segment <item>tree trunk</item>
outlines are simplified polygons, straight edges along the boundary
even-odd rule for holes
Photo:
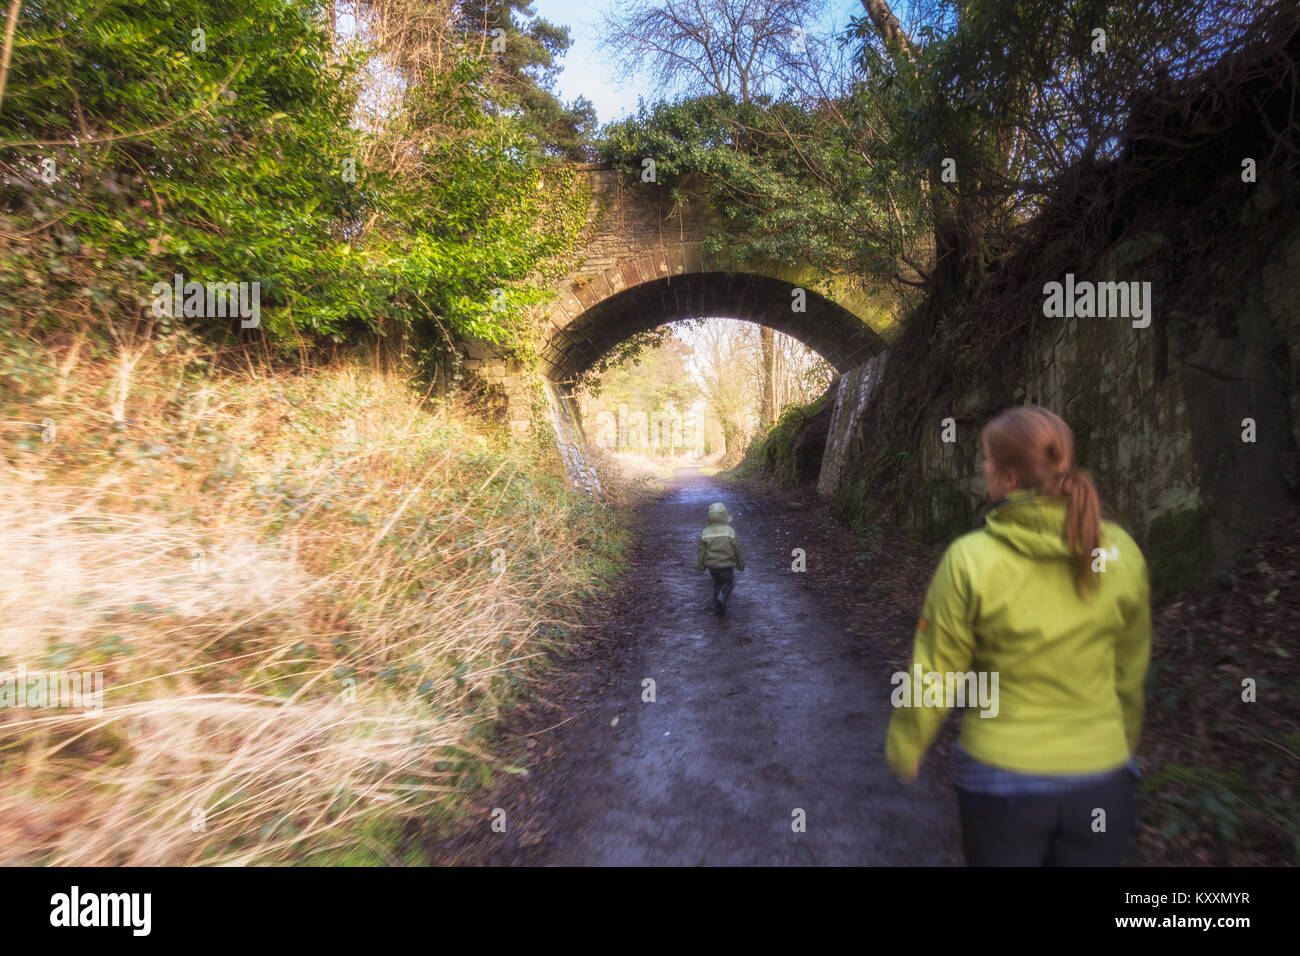
[[[963,286],[970,277],[971,251],[963,233],[962,203],[956,190],[949,190],[942,181],[942,150],[936,150],[929,172],[928,190],[930,194],[935,252],[935,268],[932,280],[933,302],[938,306],[931,311],[936,316],[943,311],[942,304]],[[863,6],[900,70],[910,66],[912,62],[912,45],[886,0],[862,0]],[[942,94],[934,92],[935,103]]]
[[[910,56],[910,45],[904,33],[898,20],[885,0],[862,0],[863,5],[877,30],[885,41],[887,48],[895,47]]]

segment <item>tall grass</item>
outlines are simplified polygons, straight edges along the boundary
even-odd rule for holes
[[[405,861],[401,832],[453,814],[472,781],[505,769],[492,754],[492,725],[534,676],[547,648],[571,629],[577,605],[615,571],[625,540],[609,509],[571,493],[556,461],[533,442],[509,440],[452,405],[425,402],[403,380],[350,363],[288,375],[262,369],[217,373],[201,353],[185,348],[136,350],[125,373],[121,354],[74,344],[38,353],[25,341],[23,357],[0,364],[0,394],[6,422],[0,502],[0,670],[103,672],[103,708],[0,707],[0,839],[6,864],[229,864]]]

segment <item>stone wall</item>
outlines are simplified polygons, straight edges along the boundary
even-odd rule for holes
[[[588,218],[589,226],[582,240],[580,274],[592,274],[603,271],[629,259],[634,259],[683,242],[700,242],[707,238],[713,223],[701,206],[682,207],[666,199],[666,191],[653,184],[640,182],[617,170],[592,169],[586,171],[592,186],[592,198]]]
[[[854,449],[854,441],[861,438],[856,427],[876,384],[879,380],[888,354],[886,350],[867,362],[841,375],[837,384],[831,421],[817,486],[818,495],[829,500],[839,487],[845,466]]]
[[[592,466],[590,450],[583,428],[577,402],[566,388],[547,382],[545,386],[550,412],[550,417],[556,440],[557,449],[576,490],[581,491],[596,498],[603,498],[603,490],[596,469]]]
[[[497,395],[512,433],[520,437],[533,434],[540,426],[554,438],[556,451],[576,489],[597,498],[603,497],[603,488],[591,460],[590,448],[584,431],[578,404],[566,387],[549,381],[528,369],[497,346],[479,342],[462,344],[462,368]]]
[[[591,187],[589,222],[551,300],[535,309],[530,318],[543,374],[555,381],[572,381],[625,340],[668,322],[713,315],[724,315],[763,324],[795,336],[843,371],[883,349],[885,334],[893,331],[896,312],[893,298],[852,275],[832,275],[792,263],[738,261],[727,248],[712,253],[705,240],[720,229],[717,213],[706,203],[682,206],[670,200],[666,189],[614,170],[589,169],[586,173]]]
[[[985,498],[977,468],[978,434],[985,421],[1011,405],[1036,402],[1059,413],[1075,430],[1077,462],[1094,473],[1100,493],[1145,548],[1157,596],[1193,585],[1212,569],[1223,569],[1278,515],[1294,509],[1300,496],[1300,168],[1294,126],[1300,36],[1285,25],[1270,44],[1253,46],[1190,81],[1135,95],[1117,156],[1103,163],[1085,162],[1063,174],[1036,214],[972,287],[927,301],[909,317],[867,399],[846,387],[821,486],[837,513],[859,525],[889,517],[943,542],[968,529]],[[1150,283],[1150,315],[1055,319],[1044,314],[1047,283],[1076,281]],[[944,441],[947,419],[956,425],[955,441]]]
[[[534,428],[533,406],[539,381],[527,369],[522,362],[507,353],[503,348],[489,343],[470,341],[461,344],[461,367],[497,395],[504,409],[507,421],[512,432],[517,435],[527,434]]]
[[[1010,403],[1036,403],[1058,412],[1075,430],[1078,462],[1093,472],[1103,498],[1147,550],[1158,591],[1176,590],[1194,583],[1210,569],[1228,564],[1270,516],[1292,506],[1296,492],[1296,449],[1300,444],[1300,223],[1297,206],[1277,200],[1242,211],[1239,224],[1248,235],[1268,217],[1284,217],[1279,239],[1256,251],[1222,235],[1223,246],[1251,262],[1243,281],[1192,311],[1169,280],[1171,266],[1184,260],[1159,231],[1147,231],[1110,247],[1095,279],[1160,277],[1153,294],[1155,314],[1149,328],[1135,328],[1129,318],[1034,318],[1024,349],[1023,373],[1010,393],[992,369],[984,382],[975,376],[954,401],[931,408],[911,446],[919,456],[919,482],[895,516],[905,525],[942,542],[968,529],[986,498],[977,465],[978,433],[984,422]],[[906,417],[879,388],[887,353],[842,378],[818,489],[828,499],[860,492],[846,487],[876,452],[903,447],[889,425]],[[954,418],[957,441],[945,443],[943,420]],[[1243,441],[1244,419],[1254,420],[1254,442]],[[1281,195],[1300,199],[1300,187],[1293,182]],[[1214,260],[1233,275],[1227,253]]]

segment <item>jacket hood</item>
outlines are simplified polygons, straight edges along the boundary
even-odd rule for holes
[[[1067,499],[1037,495],[1032,492],[1018,491],[1012,493],[985,516],[985,530],[1022,554],[1039,559],[1068,559],[1072,557],[1065,529],[1067,510]]]
[[[718,502],[710,505],[707,514],[707,519],[710,524],[728,524],[733,520],[722,502]]]

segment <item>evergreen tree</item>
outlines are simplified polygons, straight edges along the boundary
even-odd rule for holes
[[[458,28],[466,37],[481,36],[487,50],[491,51],[499,69],[494,75],[494,83],[506,96],[508,107],[519,111],[525,127],[547,153],[575,160],[593,159],[591,141],[596,132],[597,120],[594,105],[586,97],[578,96],[569,104],[562,103],[553,91],[560,68],[558,62],[571,45],[568,28],[551,23],[534,13],[528,0],[470,0],[460,6]]]

